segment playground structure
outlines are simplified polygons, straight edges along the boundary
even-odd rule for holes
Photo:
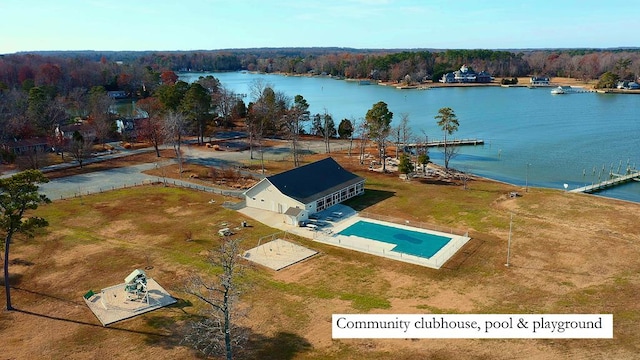
[[[89,290],[83,297],[86,304],[102,324],[104,326],[133,317],[176,303],[175,299],[153,279],[148,276],[143,270],[136,269],[127,276],[124,283],[117,285],[104,288],[99,292]]]
[[[125,278],[125,285],[124,289],[126,293],[127,300],[140,301],[144,301],[148,306],[149,302],[149,296],[147,286],[147,280],[146,275],[144,271],[139,269],[135,269],[130,275]]]

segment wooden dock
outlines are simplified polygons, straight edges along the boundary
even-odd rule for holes
[[[596,192],[624,183],[628,182],[633,180],[640,181],[640,171],[636,171],[625,175],[617,175],[613,174],[612,176],[616,176],[611,179],[600,182],[595,184],[589,185],[575,189],[569,191],[574,192],[592,193]]]
[[[467,146],[471,145],[475,146],[484,144],[484,140],[480,139],[454,139],[446,141],[447,146]],[[426,143],[427,147],[440,147],[444,146],[444,140],[437,140],[435,141],[430,141]],[[425,143],[414,143],[410,144],[404,144],[405,147],[413,148],[417,147],[419,148],[425,146]]]

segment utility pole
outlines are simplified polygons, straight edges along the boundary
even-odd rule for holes
[[[526,185],[525,192],[528,192],[528,182],[529,170],[529,166],[532,164],[528,163],[527,162],[526,171]]]
[[[510,253],[511,241],[512,231],[513,217],[513,213],[511,213],[510,222],[509,232],[508,243],[507,260],[505,266],[509,267],[510,265]]]

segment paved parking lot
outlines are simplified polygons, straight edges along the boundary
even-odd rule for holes
[[[147,183],[163,181],[165,179],[141,173],[154,167],[167,165],[176,160],[167,160],[161,163],[150,163],[54,179],[40,187],[41,192],[53,200],[74,197]],[[182,148],[185,162],[209,166],[223,167],[240,166],[242,160],[250,159],[250,150],[240,151],[213,151],[207,148],[193,145],[183,144]],[[289,141],[281,140],[274,146],[264,149],[263,155],[265,160],[281,159],[289,154]],[[111,154],[106,154],[96,158],[88,159],[85,163],[97,162],[144,152],[155,151],[151,148],[134,150],[129,150],[116,146],[117,151]],[[301,141],[300,148],[312,152],[324,153],[324,143],[320,141]],[[62,168],[78,165],[73,163],[68,163],[52,166],[41,170],[45,171],[56,168]],[[335,149],[348,147],[348,141],[335,142],[331,148]],[[171,183],[182,186],[194,185],[185,181],[170,179]],[[254,159],[261,154],[254,149]],[[5,177],[12,174],[4,174]],[[259,177],[259,174],[252,174]]]

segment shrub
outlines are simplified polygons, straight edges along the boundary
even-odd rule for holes
[[[504,85],[513,85],[518,84],[518,80],[517,78],[507,79],[508,78],[504,78],[501,80],[501,84]]]
[[[214,167],[210,167],[209,170],[209,177],[213,180],[215,180],[218,176],[218,170]]]
[[[0,156],[3,162],[6,163],[12,164],[15,163],[16,158],[16,154],[13,152],[5,149],[1,149],[3,150],[0,150]]]

